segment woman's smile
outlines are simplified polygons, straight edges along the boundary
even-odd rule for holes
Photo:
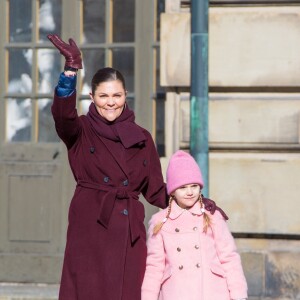
[[[126,95],[126,91],[125,91],[121,81],[117,80],[113,80],[111,81],[103,82],[97,86],[94,95],[90,94],[90,96],[95,105],[98,112],[102,117],[111,122],[112,122],[120,116],[123,110],[125,105]]]

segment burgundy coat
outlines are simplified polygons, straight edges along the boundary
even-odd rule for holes
[[[78,116],[76,109],[76,93],[69,97],[62,97],[54,96],[52,111],[58,135],[67,146],[69,162],[77,184],[69,209],[69,221],[59,300],[139,300],[141,296],[141,286],[144,274],[146,261],[146,234],[144,224],[144,206],[138,199],[141,193],[149,203],[162,208],[166,207],[166,193],[159,158],[152,138],[149,132],[143,129],[146,139],[144,144],[126,149],[120,143],[112,141],[97,135],[86,116]]]

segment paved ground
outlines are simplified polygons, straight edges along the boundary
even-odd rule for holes
[[[58,291],[59,287],[58,285],[36,284],[24,284],[4,283],[0,283],[0,300],[58,300]]]
[[[5,283],[0,283],[0,300],[58,300],[58,291],[59,287],[58,285],[36,284],[27,284]],[[248,300],[290,300],[292,299],[280,298],[271,298],[249,297]]]

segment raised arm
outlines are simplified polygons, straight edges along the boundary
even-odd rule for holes
[[[82,60],[80,51],[73,39],[69,39],[69,44],[66,43],[56,35],[50,34],[47,37],[65,58],[64,72],[60,76],[58,84],[55,89],[54,100],[52,107],[52,112],[55,123],[56,130],[59,136],[70,149],[73,146],[77,139],[77,138],[81,131],[81,125],[76,108],[76,88],[77,70],[82,68]]]

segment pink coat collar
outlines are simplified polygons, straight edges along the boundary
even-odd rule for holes
[[[194,205],[189,209],[184,209],[178,206],[178,204],[174,201],[173,200],[171,207],[171,212],[169,218],[171,219],[175,219],[177,218],[184,213],[190,213],[194,215],[200,215],[202,214],[200,205],[199,201],[196,201]]]

